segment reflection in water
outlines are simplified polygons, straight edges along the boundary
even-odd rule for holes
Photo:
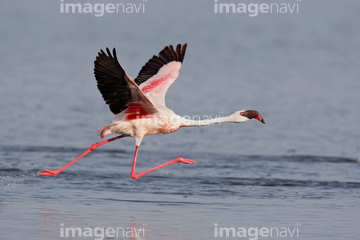
[[[132,216],[130,218],[130,225],[126,227],[116,226],[104,226],[100,224],[97,226],[88,223],[80,218],[80,216],[69,211],[63,212],[59,210],[43,208],[41,210],[47,214],[42,214],[42,218],[40,222],[40,227],[39,231],[46,234],[42,235],[51,238],[66,238],[87,239],[91,238],[100,239],[118,239],[141,240],[145,240],[149,239],[147,235],[151,232],[147,224],[143,223],[140,224],[136,222],[136,218]]]
[[[259,156],[202,154],[195,157],[199,160],[198,166],[181,172],[181,166],[175,166],[139,180],[129,179],[127,168],[120,168],[124,164],[113,161],[113,152],[99,151],[87,160],[96,162],[101,168],[87,168],[90,164],[79,164],[74,171],[69,171],[57,178],[41,178],[34,176],[45,156],[51,156],[53,149],[39,147],[26,152],[26,157],[31,160],[23,163],[38,163],[34,166],[12,165],[10,161],[0,162],[1,189],[0,210],[6,221],[1,225],[18,233],[21,240],[27,232],[18,230],[14,222],[22,222],[23,228],[32,229],[33,239],[61,239],[76,233],[79,239],[95,239],[89,236],[103,236],[107,239],[143,239],[155,240],[160,239],[197,239],[201,235],[214,236],[212,227],[216,221],[223,226],[238,224],[239,218],[256,226],[266,223],[275,215],[280,215],[286,220],[293,221],[294,214],[296,222],[305,222],[312,217],[318,217],[317,209],[307,206],[309,202],[317,204],[331,203],[332,207],[325,207],[328,214],[321,226],[326,228],[337,205],[347,200],[349,208],[343,208],[342,214],[336,216],[343,221],[355,216],[353,199],[358,193],[360,186],[356,159],[336,157],[306,156]],[[164,156],[162,152],[152,151],[151,156],[143,165],[152,165]],[[67,161],[69,153],[73,154],[72,149],[65,149],[54,154],[62,161]],[[15,151],[22,152],[22,148],[12,147],[3,147],[3,153]],[[304,225],[304,231],[319,231]],[[127,159],[133,152],[125,153],[122,159]],[[114,166],[124,170],[120,175]],[[355,231],[350,222],[349,232]],[[16,167],[16,172],[10,171],[11,167]],[[257,220],[247,217],[257,215]],[[33,221],[34,216],[38,216],[39,221]],[[306,214],[302,211],[308,207]]]

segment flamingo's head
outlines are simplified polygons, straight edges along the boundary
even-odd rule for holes
[[[243,110],[245,111],[240,111],[239,114],[243,117],[248,118],[249,120],[254,118],[263,123],[264,125],[265,123],[265,122],[263,118],[258,111],[254,110]]]

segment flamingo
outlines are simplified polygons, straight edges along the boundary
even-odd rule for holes
[[[115,114],[113,122],[103,127],[98,130],[98,135],[102,138],[114,133],[119,134],[118,136],[93,144],[84,152],[78,157],[63,167],[56,170],[43,170],[38,173],[39,176],[55,176],[90,152],[102,145],[124,137],[130,136],[135,138],[135,150],[130,177],[136,179],[156,170],[175,163],[193,164],[197,161],[180,157],[140,173],[135,174],[135,170],[139,147],[145,135],[152,135],[160,133],[166,134],[175,132],[181,127],[204,126],[218,123],[227,122],[242,123],[254,118],[265,124],[265,121],[257,110],[245,110],[237,111],[229,116],[214,118],[203,120],[193,120],[176,115],[172,110],[166,107],[165,100],[166,93],[171,84],[177,79],[186,51],[187,43],[184,44],[177,44],[176,49],[171,45],[167,46],[160,52],[158,56],[154,56],[143,66],[135,80],[128,76],[117,60],[116,51],[114,47],[112,54],[107,47],[105,52],[101,49],[94,63],[94,73],[100,93],[113,114]]]

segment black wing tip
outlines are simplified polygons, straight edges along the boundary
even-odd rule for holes
[[[178,44],[176,45],[176,49],[175,51],[172,45],[169,46],[176,55],[177,56],[176,61],[178,61],[182,63],[184,59],[185,54],[187,46],[187,43],[183,43],[185,44]]]
[[[157,73],[162,66],[174,61],[182,63],[183,62],[187,46],[187,42],[183,44],[177,44],[175,50],[172,44],[165,47],[159,52],[158,56],[154,55],[142,68],[139,73],[135,81],[139,86],[141,84]]]
[[[178,61],[183,62],[187,46],[187,43],[181,44],[180,43],[176,45],[176,51],[173,46],[174,45],[169,45],[164,48],[158,55],[159,56],[154,55],[153,58],[155,57],[162,58],[165,62],[174,61]],[[98,57],[100,57],[104,55],[112,58],[117,59],[116,48],[113,48],[112,54],[108,47],[106,47],[104,52],[102,48],[98,53]]]
[[[181,49],[181,61],[182,63],[185,56],[185,54],[187,47],[187,43],[184,43]]]
[[[182,44],[178,43],[180,44],[177,44],[175,50],[173,46],[173,45],[166,46],[159,54],[159,58],[162,55],[160,54],[168,52],[167,53],[172,55],[174,57],[170,60],[173,60],[178,61],[182,63],[184,59],[187,46],[187,43]]]
[[[176,45],[176,49],[175,51],[173,45],[169,45],[165,47],[164,48],[158,55],[159,56],[154,56],[161,59],[166,63],[173,61],[178,61],[182,63],[183,62],[187,46],[187,43],[183,43],[185,44],[178,44]]]
[[[108,47],[107,46],[106,51],[108,56],[112,57],[111,53]]]
[[[126,78],[126,74],[117,59],[116,50],[114,47],[113,49],[106,47],[107,48],[100,49],[96,58],[94,62],[94,74],[97,81],[97,86],[106,104],[109,106],[110,110],[113,114],[117,114],[121,112],[127,108],[126,104],[131,100],[131,93],[130,89],[127,85],[125,78]]]
[[[100,57],[104,55],[109,57],[117,59],[116,54],[116,50],[117,49],[113,48],[112,54],[109,48],[107,47],[106,46],[105,51],[102,49],[100,49],[99,53],[98,51],[98,56],[96,57]]]
[[[116,53],[116,49],[114,47],[112,53],[108,47],[106,47],[104,52],[103,48],[102,50],[101,48],[99,52],[98,51],[98,56],[96,56],[94,63],[96,68],[97,63],[98,64],[100,64],[106,62],[110,60],[115,59],[118,65],[119,65]]]

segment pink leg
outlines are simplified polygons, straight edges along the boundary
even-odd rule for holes
[[[89,153],[90,152],[94,150],[98,147],[105,144],[121,138],[125,136],[121,135],[96,143],[92,144],[88,149],[75,159],[69,163],[62,167],[56,170],[43,170],[38,173],[37,176],[55,176],[65,169],[67,168]]]
[[[188,164],[196,163],[196,161],[188,159],[182,158],[180,158],[180,157],[166,163],[160,165],[156,167],[150,169],[138,174],[135,174],[135,169],[137,157],[139,146],[136,146],[133,162],[131,173],[131,178],[136,179],[137,179],[148,173],[156,170],[169,165],[180,162]]]

